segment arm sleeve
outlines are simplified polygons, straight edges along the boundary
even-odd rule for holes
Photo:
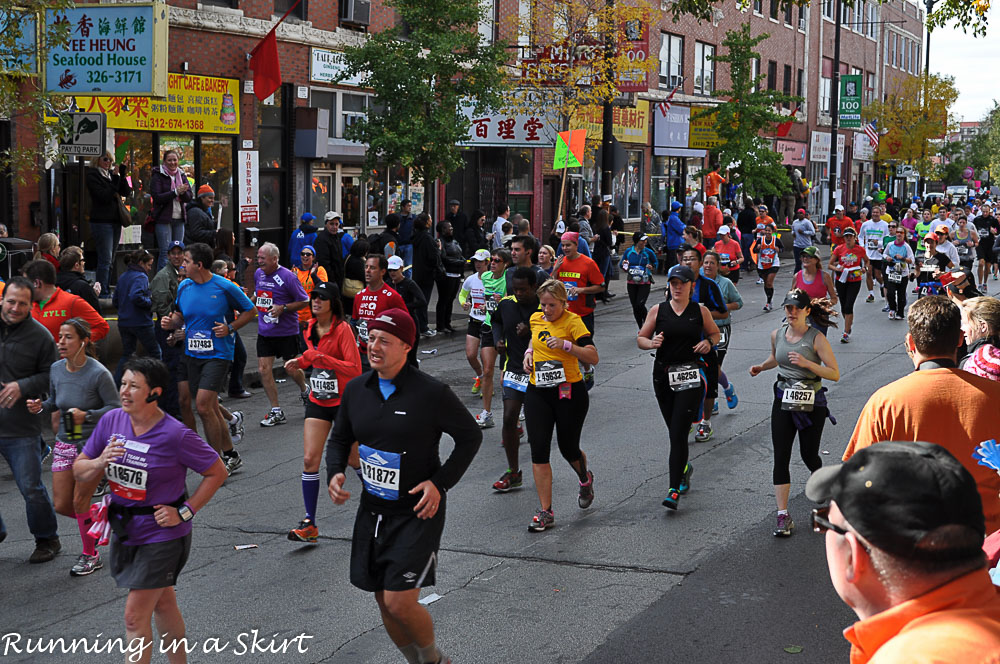
[[[482,440],[482,432],[472,415],[448,386],[443,386],[435,402],[441,406],[436,409],[440,429],[452,437],[455,444],[454,450],[445,462],[430,479],[440,491],[446,492],[456,484],[469,467],[480,447]]]
[[[464,307],[464,305],[470,295],[471,291],[466,288],[464,283],[463,286],[459,293],[458,297],[458,301],[460,305]]]
[[[78,315],[89,323],[91,327],[92,339],[95,342],[99,341],[109,334],[110,327],[106,320],[81,298],[75,301],[73,308],[76,316]]]
[[[101,371],[97,380],[97,390],[104,405],[100,408],[88,411],[93,419],[98,420],[105,414],[116,408],[120,407],[120,399],[119,392],[115,387],[113,378],[110,373],[106,371]]]

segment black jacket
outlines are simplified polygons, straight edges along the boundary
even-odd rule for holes
[[[399,235],[395,232],[387,229],[373,239],[370,249],[370,253],[381,253],[387,257],[398,254],[401,243]],[[387,249],[391,244],[392,250],[388,251]]]
[[[426,230],[414,231],[412,238],[413,250],[413,278],[419,283],[425,283],[432,282],[437,275],[444,270],[436,242]]]
[[[50,367],[58,358],[57,349],[51,333],[29,315],[23,322],[10,326],[0,318],[0,383],[18,382],[22,396],[11,408],[0,408],[0,430],[6,438],[36,437],[41,435],[44,420],[49,419],[41,414],[33,415],[27,410],[26,400],[44,397],[49,388]]]
[[[450,212],[445,216],[445,220],[452,224],[453,236],[461,246],[465,242],[468,223],[468,218],[466,214],[460,210],[454,216]],[[465,250],[464,245],[461,249]]]
[[[90,222],[120,223],[118,204],[116,198],[120,196],[127,196],[131,194],[132,190],[128,183],[127,179],[116,172],[110,172],[110,179],[103,176],[97,168],[87,168],[85,182],[91,201]]]
[[[398,499],[391,501],[362,490],[361,503],[364,508],[384,513],[413,515],[413,508],[423,494],[410,495],[408,491],[425,480],[431,480],[444,497],[447,491],[457,484],[473,460],[482,442],[482,433],[468,409],[445,383],[408,365],[391,381],[397,389],[387,399],[382,396],[376,371],[368,371],[350,381],[343,391],[339,414],[327,446],[326,460],[328,477],[344,471],[354,441],[359,441],[363,465],[373,452],[399,458]],[[440,459],[439,448],[442,432],[454,439],[454,449],[443,465]]]
[[[101,311],[97,296],[94,291],[92,284],[85,279],[83,273],[71,271],[59,271],[56,276],[56,286],[67,292],[81,297],[97,312]]]
[[[442,238],[442,253],[441,257],[443,266],[446,273],[462,275],[466,265],[466,260],[463,253],[463,249],[453,237],[449,239]]]
[[[216,235],[215,222],[205,208],[204,208],[196,202],[192,202],[187,207],[187,220],[185,228],[184,239],[186,243],[196,242],[205,243],[210,247],[214,247]]]
[[[316,253],[316,261],[326,270],[329,282],[336,284],[339,288],[343,288],[344,272],[344,264],[341,240],[338,235],[334,235],[325,229],[317,233],[314,246]]]
[[[421,309],[427,306],[427,301],[421,289],[413,279],[404,277],[400,282],[391,284],[392,287],[398,292],[405,302],[408,311],[413,319],[417,320],[416,312]]]
[[[466,242],[464,247],[467,257],[471,257],[478,249],[489,249],[489,243],[486,237],[484,228],[476,224],[470,224],[467,229],[466,234]]]

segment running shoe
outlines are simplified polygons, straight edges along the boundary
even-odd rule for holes
[[[94,498],[101,498],[109,492],[109,487],[108,482],[106,478],[102,478],[102,479],[94,490],[93,495]]]
[[[593,487],[594,481],[594,477],[592,472],[588,469],[587,474],[588,479],[587,482],[581,482],[579,486],[578,503],[579,507],[583,509],[589,508],[594,499],[594,491]]]
[[[842,336],[840,341],[845,344],[850,343],[850,336],[849,334],[845,332]]]
[[[541,532],[549,528],[554,527],[555,523],[553,510],[539,510],[533,517],[528,526],[528,530],[531,532]]]
[[[680,494],[678,490],[671,488],[668,491],[667,496],[662,500],[662,505],[673,510],[677,510],[678,508]]]
[[[693,473],[693,467],[689,462],[685,467],[678,489],[678,493],[682,495],[688,493],[690,486],[690,479]]]
[[[759,277],[756,283],[758,285],[762,285],[765,283],[763,279]]]
[[[303,406],[307,406],[310,400],[309,398],[310,390],[301,391],[300,396]]]
[[[420,336],[424,338],[430,338],[436,336],[437,333],[436,330],[428,329],[420,333]]]
[[[727,403],[727,407],[730,409],[734,409],[738,404],[739,400],[735,390],[734,384],[730,383],[729,387],[724,389],[724,392]]]
[[[891,311],[890,311],[888,315],[888,320],[896,320],[896,316],[895,312]]]
[[[279,407],[278,409],[273,409],[266,415],[264,419],[260,421],[260,426],[265,427],[272,427],[283,424],[287,422],[285,415]]]
[[[70,571],[70,576],[84,576],[92,574],[103,567],[103,563],[99,554],[89,555],[81,553],[76,562],[72,567]]]
[[[712,416],[713,415],[718,415],[719,413],[719,405],[718,400],[717,400],[713,402]]]
[[[983,281],[980,285],[981,289],[984,294],[989,292],[988,291],[988,285],[987,283],[984,279]]]
[[[993,275],[993,279],[994,281],[998,280],[998,273],[994,272]]]
[[[289,541],[295,541],[315,544],[318,540],[318,529],[310,519],[306,518],[301,521],[298,527],[289,531],[287,537]]]
[[[876,300],[873,293],[869,293],[866,299],[866,303],[872,303]]]
[[[889,312],[892,310],[890,305],[888,304],[887,304],[882,308],[882,312]]]
[[[522,471],[513,471],[509,469],[493,484],[493,489],[498,492],[504,493],[517,488],[521,488],[523,484],[523,475]]]
[[[241,441],[244,434],[244,415],[242,411],[232,411],[233,419],[229,423],[229,429],[234,446]]]
[[[585,386],[588,392],[593,389],[595,382],[595,373],[593,368],[590,369],[582,373]]]
[[[481,377],[477,377],[471,390],[471,395],[479,395],[481,392]]]
[[[522,405],[520,409],[519,417],[519,421],[520,421],[524,422],[525,418],[524,406]]]
[[[795,525],[789,514],[778,514],[777,519],[777,524],[772,534],[777,537],[788,537],[792,535]]]
[[[767,312],[773,311],[772,310],[772,304],[769,302],[763,306],[762,311]]]
[[[242,457],[233,451],[233,454],[223,454],[222,458],[224,462],[227,472],[230,476],[243,465]]]
[[[708,420],[704,420],[698,424],[695,436],[695,442],[705,442],[712,438],[713,434],[712,426]]]
[[[476,421],[480,428],[491,428],[495,426],[494,418],[491,412],[484,410],[479,414],[475,417]]]
[[[42,453],[42,463],[44,464],[50,457],[52,453],[52,448],[49,444],[45,444]]]
[[[519,438],[523,437],[524,433],[524,429],[523,424],[519,422],[517,426],[517,433]]]

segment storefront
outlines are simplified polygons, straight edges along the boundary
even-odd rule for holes
[[[658,213],[668,210],[672,201],[677,200],[688,205],[701,188],[697,174],[703,167],[707,151],[703,148],[690,148],[690,117],[691,111],[690,107],[672,106],[665,114],[658,111],[653,111],[653,148],[650,202],[654,211]]]
[[[829,171],[831,151],[830,131],[812,131],[810,145],[808,179],[812,184],[808,206],[811,215],[818,215],[824,220],[830,216],[829,203]],[[837,152],[837,161],[842,173],[845,154],[846,138],[843,133],[838,133]]]

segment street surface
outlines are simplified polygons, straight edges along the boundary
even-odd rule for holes
[[[667,435],[651,390],[649,353],[636,349],[634,324],[623,281],[612,282],[618,297],[597,309],[596,341],[601,357],[582,444],[594,472],[596,500],[587,512],[576,506],[576,477],[553,450],[555,529],[537,535],[525,529],[537,505],[526,444],[521,451],[526,487],[503,496],[489,488],[506,467],[500,443],[499,388],[493,405],[498,426],[485,431],[483,446],[465,477],[450,494],[436,587],[422,591],[442,597],[430,605],[441,649],[457,663],[525,662],[847,662],[849,648],[841,633],[855,618],[833,592],[826,568],[822,537],[809,531],[809,501],[801,494],[809,472],[793,454],[791,514],[798,528],[789,540],[772,537],[776,511],[772,492],[769,417],[774,370],[752,380],[746,370],[767,357],[770,332],[782,321],[780,302],[792,279],[789,259],[775,283],[775,312],[762,313],[763,289],[749,276],[738,284],[746,306],[734,314],[733,339],[724,367],[737,388],[740,405],[730,412],[723,401],[712,441],[692,444],[693,487],[674,513],[659,505],[667,488]],[[354,494],[347,507],[335,507],[322,492],[317,517],[321,537],[316,547],[288,542],[285,534],[301,519],[302,407],[291,381],[279,385],[289,424],[268,430],[256,426],[268,409],[262,390],[249,400],[227,405],[246,411],[247,434],[239,449],[246,462],[196,518],[192,554],[176,588],[196,662],[394,663],[404,661],[383,630],[373,597],[349,585],[348,560],[359,481],[349,475],[347,485]],[[25,639],[122,637],[126,591],[116,588],[106,568],[89,577],[71,578],[67,572],[81,549],[75,522],[59,516],[63,553],[49,564],[27,565],[34,544],[25,522],[23,502],[5,465],[0,467],[0,505],[10,536],[0,547],[0,659],[13,662],[121,662],[123,655],[15,654],[11,632]],[[913,370],[901,344],[907,324],[887,320],[882,301],[866,305],[864,288],[858,300],[852,344],[839,344],[840,331],[829,331],[843,378],[830,386],[830,405],[839,425],[827,423],[822,450],[824,462],[838,462],[863,404],[875,389]],[[464,334],[421,341],[423,370],[448,381],[474,414],[482,407],[469,393],[474,376],[465,361]],[[666,278],[660,276],[649,301],[661,299]],[[221,653],[201,654],[217,644]]]

